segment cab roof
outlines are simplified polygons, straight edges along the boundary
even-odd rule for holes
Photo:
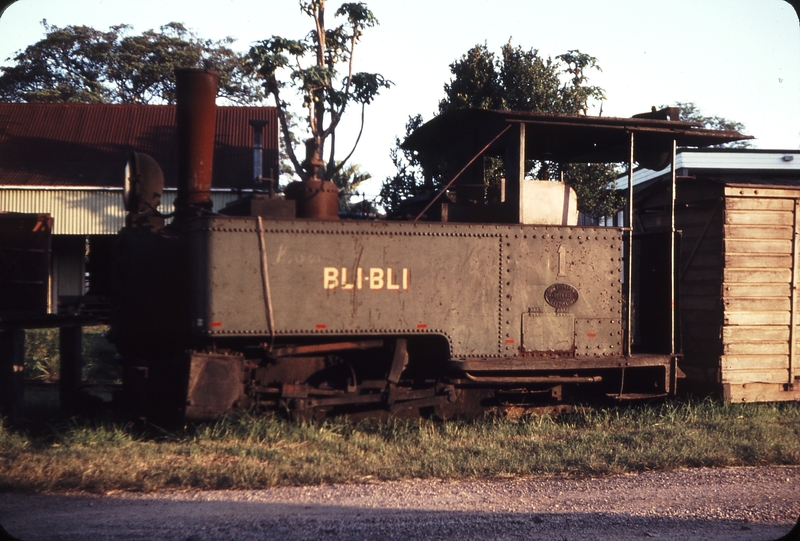
[[[679,113],[678,108],[667,108],[628,118],[495,110],[467,109],[452,110],[439,115],[416,130],[403,144],[403,148],[416,151],[424,159],[432,159],[435,155],[450,154],[455,148],[470,149],[482,148],[510,124],[525,124],[525,154],[527,159],[546,160],[561,163],[594,163],[627,162],[630,155],[630,133],[642,145],[654,150],[658,147],[670,148],[673,139],[678,146],[704,147],[753,138],[732,130],[714,130],[703,128],[700,123],[675,120]],[[508,135],[492,143],[487,150],[488,155],[501,153],[512,135]]]

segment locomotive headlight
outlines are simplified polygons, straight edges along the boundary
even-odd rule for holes
[[[157,162],[150,156],[144,153],[132,152],[129,156],[125,166],[123,189],[124,209],[129,212],[144,213],[156,213],[159,205],[164,186],[163,174]]]

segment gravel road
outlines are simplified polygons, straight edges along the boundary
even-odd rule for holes
[[[180,492],[145,494],[120,493],[101,495],[71,494],[0,494],[0,522],[11,534],[25,541],[64,540],[166,540],[189,541],[220,540],[408,540],[518,540],[675,540],[749,541],[772,540],[787,533],[800,514],[800,467],[700,469],[591,478],[543,478],[458,481],[419,480],[345,485],[290,487],[252,491]]]

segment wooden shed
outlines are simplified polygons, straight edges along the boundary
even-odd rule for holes
[[[800,401],[800,303],[797,290],[800,279],[800,212],[800,151],[716,151],[684,150],[678,154],[676,186],[675,227],[680,237],[675,273],[679,293],[677,311],[683,358],[679,365],[686,377],[683,381],[686,388],[703,387],[715,390],[733,402]],[[637,184],[634,174],[634,203],[635,229],[643,233],[642,242],[647,242],[647,234],[669,231],[671,177],[643,171]],[[640,302],[637,311],[648,310]],[[756,166],[743,166],[751,162],[761,163]]]

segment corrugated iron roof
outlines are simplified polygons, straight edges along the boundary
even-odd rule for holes
[[[177,185],[175,107],[125,104],[37,104],[0,103],[0,184],[24,186],[121,186],[124,164],[128,153],[132,151],[145,152],[155,158],[164,172],[167,187]],[[272,107],[218,107],[214,161],[213,184],[214,188],[250,188],[253,183],[253,135],[249,120],[264,120],[268,121],[264,136],[264,173],[278,172],[278,131],[276,110]]]

